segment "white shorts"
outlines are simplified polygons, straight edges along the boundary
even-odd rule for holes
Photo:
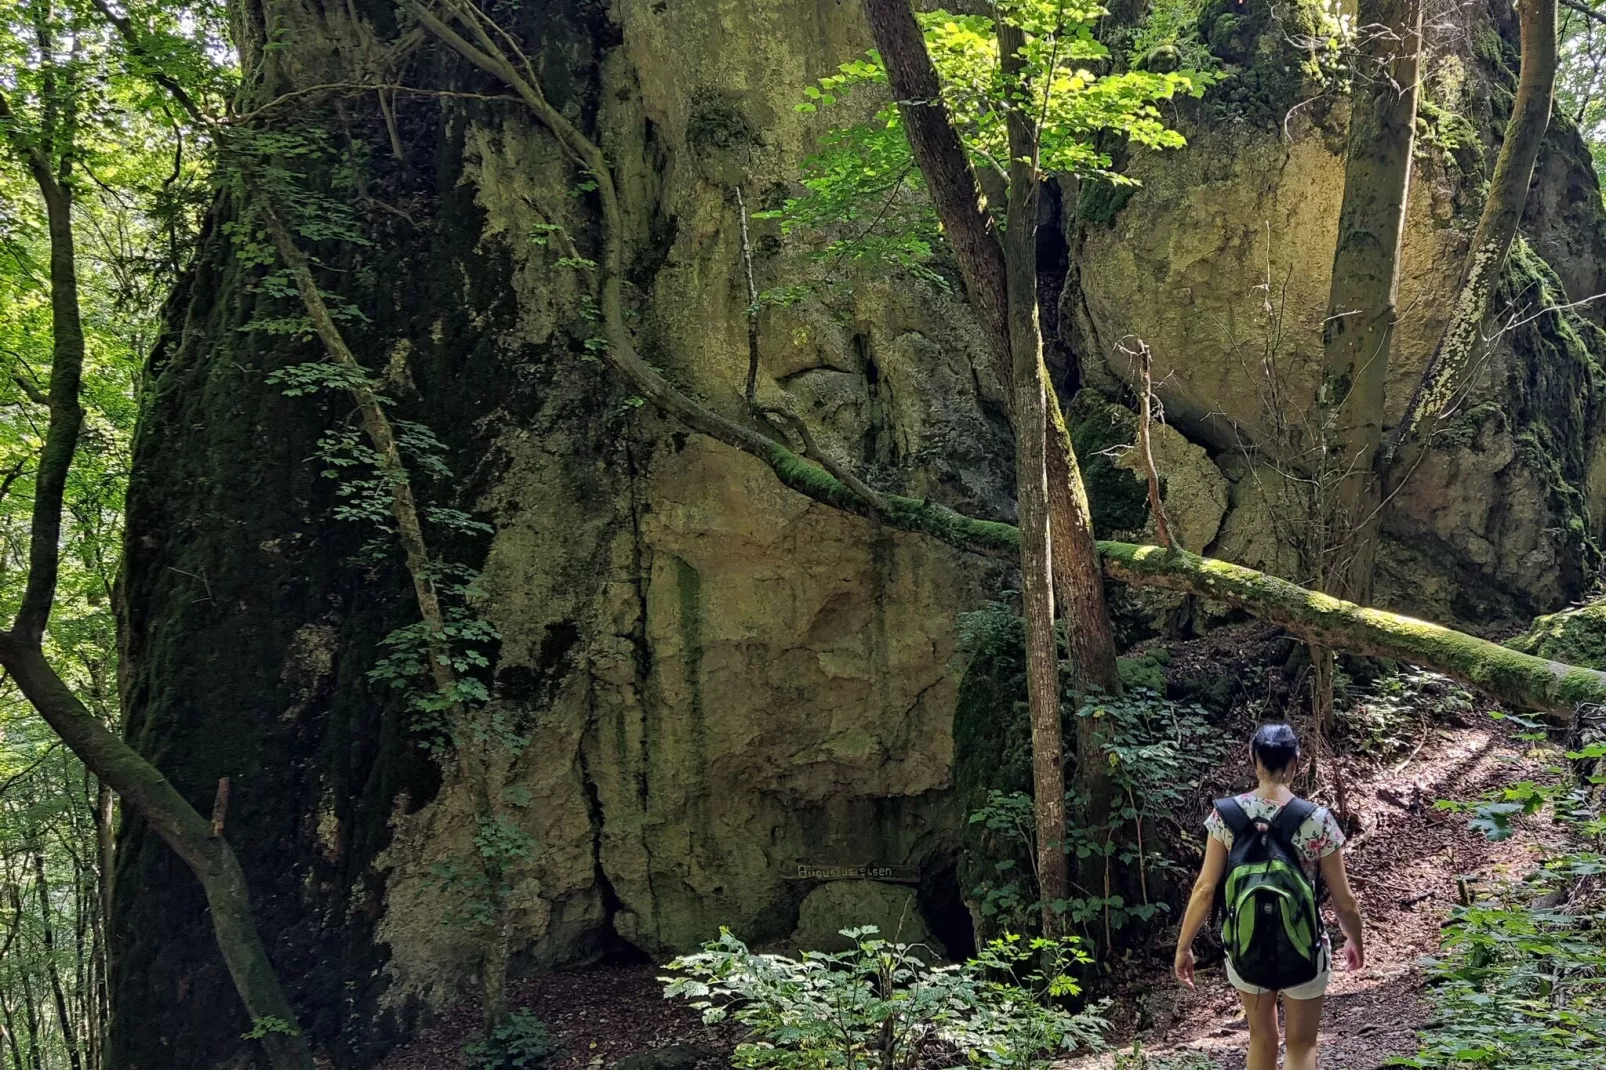
[[[1282,994],[1287,998],[1295,1000],[1308,1000],[1323,997],[1326,993],[1330,983],[1332,974],[1330,949],[1324,944],[1319,959],[1319,971],[1316,977],[1305,984],[1282,990]],[[1233,967],[1230,956],[1226,960],[1226,970],[1229,981],[1236,990],[1248,995],[1264,995],[1272,990],[1250,984],[1242,980]]]

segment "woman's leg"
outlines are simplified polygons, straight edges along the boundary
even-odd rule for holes
[[[1277,1060],[1279,1044],[1279,1030],[1277,1008],[1277,994],[1271,991],[1256,996],[1239,991],[1239,995],[1249,1024],[1249,1052],[1246,1070],[1277,1070]]]
[[[1320,997],[1304,1000],[1284,998],[1284,1010],[1287,1046],[1286,1070],[1317,1070],[1317,1040],[1324,999]]]

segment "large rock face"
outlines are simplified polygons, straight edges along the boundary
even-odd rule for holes
[[[690,434],[638,405],[587,354],[577,274],[532,237],[556,220],[585,242],[592,223],[558,147],[517,109],[402,105],[397,120],[406,160],[392,161],[377,111],[355,135],[378,147],[366,189],[403,209],[364,216],[373,247],[320,249],[371,322],[350,332],[363,358],[386,371],[401,416],[429,424],[448,444],[457,476],[420,492],[488,521],[495,533],[449,551],[482,563],[483,613],[501,632],[491,702],[532,737],[510,774],[531,801],[518,814],[539,855],[514,875],[514,941],[521,969],[578,962],[625,947],[664,957],[732,927],[748,941],[783,945],[799,926],[827,931],[870,919],[831,915],[863,900],[793,878],[799,864],[888,863],[950,873],[959,817],[951,803],[956,617],[998,588],[997,566],[837,513],[783,489],[756,460]],[[396,560],[355,564],[361,534],[331,519],[333,487],[309,460],[321,431],[348,418],[342,402],[287,398],[265,375],[317,352],[237,329],[270,300],[251,290],[215,225],[151,361],[152,393],[140,436],[125,578],[125,689],[131,734],[200,808],[220,775],[235,777],[229,833],[243,857],[275,958],[318,1044],[344,1066],[364,1066],[426,1013],[473,994],[477,954],[438,878],[438,864],[471,854],[474,827],[462,783],[419,753],[397,700],[367,678],[380,637],[417,616]],[[596,129],[616,163],[632,232],[630,278],[643,352],[689,390],[739,418],[748,357],[738,185],[751,211],[798,173],[809,130],[791,108],[802,88],[863,46],[856,4],[640,3],[603,12],[583,4],[522,8],[515,32],[540,43],[549,92],[566,112]],[[864,280],[850,292],[765,313],[760,400],[802,413],[823,445],[882,484],[994,516],[1011,510],[1010,444],[973,371],[979,336],[960,299],[894,281]],[[136,818],[122,835],[115,1043],[120,1067],[213,1068],[249,1059],[241,1016],[191,880]],[[314,83],[357,56],[332,46],[284,57],[280,77]],[[772,224],[753,222],[760,286],[793,280]],[[472,77],[429,60],[416,77]]]
[[[1279,33],[1267,34],[1253,50],[1210,29],[1241,26],[1242,16],[1212,4],[1201,25],[1218,54],[1246,65],[1241,87],[1229,82],[1192,111],[1185,152],[1137,154],[1128,168],[1144,185],[1114,214],[1083,197],[1074,285],[1066,290],[1062,317],[1074,325],[1086,380],[1113,395],[1130,391],[1137,374],[1125,352],[1135,335],[1154,349],[1156,388],[1175,424],[1210,449],[1234,479],[1233,505],[1214,553],[1298,578],[1292,552],[1273,530],[1301,524],[1304,492],[1281,477],[1301,463],[1299,433],[1309,433],[1344,178],[1344,107],[1316,88],[1272,84],[1265,75],[1299,68]],[[1532,616],[1578,597],[1588,587],[1592,544],[1606,534],[1606,453],[1596,381],[1606,353],[1598,304],[1570,318],[1530,315],[1544,293],[1558,305],[1601,292],[1606,262],[1606,220],[1598,187],[1576,132],[1559,116],[1546,143],[1522,227],[1531,249],[1516,256],[1496,319],[1512,325],[1472,377],[1455,428],[1433,449],[1385,511],[1378,601],[1414,613],[1472,625]],[[1400,314],[1388,369],[1385,427],[1397,422],[1443,328],[1478,211],[1474,181],[1491,162],[1509,107],[1515,60],[1509,10],[1495,3],[1489,10],[1457,9],[1453,25],[1434,19],[1417,164],[1413,174],[1401,271]]]
[[[559,224],[589,249],[595,228],[576,172],[519,108],[493,101],[396,96],[395,137],[369,96],[324,117],[359,145],[364,184],[350,191],[372,245],[319,248],[329,284],[367,317],[350,335],[361,359],[384,372],[400,416],[427,424],[447,443],[456,477],[419,486],[425,499],[474,513],[493,533],[442,544],[482,568],[483,612],[501,633],[490,689],[496,710],[532,737],[511,771],[538,856],[515,873],[517,965],[543,968],[630,949],[663,956],[731,926],[747,940],[774,944],[865,919],[828,916],[855,903],[908,904],[908,893],[842,894],[793,877],[798,863],[916,866],[923,923],[941,940],[954,916],[956,617],[1008,583],[995,566],[815,505],[781,488],[762,465],[659,418],[590,359],[580,281],[550,237]],[[221,775],[234,778],[228,833],[242,856],[272,953],[318,1046],[341,1067],[365,1068],[428,1013],[472,992],[474,942],[449,924],[435,865],[471,850],[472,821],[462,785],[419,750],[401,701],[369,676],[385,635],[417,618],[399,562],[359,555],[365,535],[332,518],[336,489],[309,460],[322,433],[350,418],[341,399],[286,398],[267,374],[319,356],[316,348],[243,328],[256,313],[287,314],[232,253],[223,201],[153,355],[131,491],[122,602],[127,733],[202,810]],[[804,87],[868,45],[856,4],[843,0],[625,0],[575,3],[507,6],[509,28],[529,43],[554,105],[598,136],[614,162],[629,227],[628,283],[643,355],[722,413],[746,420],[747,297],[737,187],[748,210],[773,205],[822,126],[792,110]],[[1075,253],[1089,338],[1143,329],[1162,360],[1174,426],[1159,442],[1180,536],[1193,549],[1245,535],[1246,483],[1239,468],[1215,474],[1226,453],[1211,405],[1251,418],[1221,322],[1264,257],[1263,214],[1321,255],[1273,243],[1303,294],[1324,295],[1336,159],[1314,133],[1285,148],[1271,133],[1198,133],[1196,156],[1133,163],[1150,185]],[[1010,445],[963,300],[901,280],[862,279],[761,316],[759,402],[800,412],[821,444],[881,485],[1001,519],[1012,515]],[[114,1066],[186,1070],[251,1064],[243,1023],[192,879],[135,817],[122,832],[116,913]],[[1556,483],[1522,482],[1524,429],[1563,428],[1569,466],[1594,457],[1588,368],[1528,361],[1500,373],[1528,383],[1529,407],[1483,423],[1428,485],[1454,490],[1479,471],[1482,515],[1449,496],[1412,551],[1509,582],[1511,548],[1530,538],[1528,570],[1577,567],[1528,517],[1558,515]],[[263,52],[276,90],[350,81],[372,52],[346,11],[383,36],[395,32],[393,8],[376,0],[314,14],[298,0],[274,0],[257,22],[288,27],[298,46]],[[1429,233],[1432,197],[1417,209],[1411,293],[1443,293],[1456,237]],[[816,271],[758,219],[752,233],[759,287],[794,283]],[[497,94],[495,83],[426,46],[398,74],[418,84]],[[1122,370],[1098,347],[1083,367],[1084,379],[1118,395]],[[1554,284],[1585,285],[1587,250],[1577,251]],[[1123,495],[1141,486],[1128,461],[1109,473]],[[1090,397],[1108,427],[1129,428],[1130,415]],[[1207,175],[1203,198],[1166,166]],[[1554,601],[1571,581],[1564,575],[1528,597]],[[1577,352],[1554,331],[1544,352]],[[1142,501],[1122,526],[1145,530]]]

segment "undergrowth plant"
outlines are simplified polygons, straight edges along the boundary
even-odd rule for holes
[[[1335,703],[1335,720],[1364,753],[1379,758],[1412,751],[1435,724],[1460,723],[1484,707],[1470,690],[1439,674],[1405,665],[1362,686],[1340,675],[1341,698]]]
[[[1091,825],[1078,817],[1086,813],[1085,799],[1067,795],[1067,850],[1080,859],[1102,858],[1103,886],[1072,888],[1076,894],[1051,906],[1088,933],[1097,925],[1107,935],[1136,923],[1147,923],[1171,909],[1150,880],[1183,875],[1183,868],[1168,856],[1152,831],[1157,821],[1171,820],[1190,800],[1190,789],[1224,758],[1225,748],[1201,706],[1175,702],[1144,689],[1134,689],[1121,697],[1084,702],[1075,715],[1105,719],[1109,728],[1099,760],[1106,765],[1123,801],[1107,821]],[[991,790],[984,804],[969,815],[969,822],[988,833],[984,841],[994,855],[989,874],[972,892],[982,916],[1008,928],[1025,924],[1039,910],[1037,884],[1029,865],[1033,852],[1033,805],[1026,793]],[[1118,890],[1135,886],[1136,896]]]
[[[1154,922],[1171,909],[1164,892],[1173,877],[1186,878],[1154,832],[1159,824],[1177,824],[1179,810],[1192,807],[1196,786],[1226,757],[1226,746],[1203,705],[1169,699],[1149,688],[1133,687],[1120,697],[1098,696],[1080,702],[1068,689],[1062,699],[1062,718],[1085,717],[1101,720],[1103,744],[1098,754],[1075,759],[1097,761],[1107,771],[1118,801],[1106,821],[1088,822],[1086,801],[1072,792],[1066,796],[1066,850],[1085,863],[1076,869],[1099,874],[1093,883],[1072,884],[1070,895],[1050,905],[1090,938]],[[1012,719],[971,744],[992,747],[979,791],[966,796],[973,842],[966,880],[986,927],[993,931],[1022,931],[1040,914],[1032,798],[1023,791],[1028,747],[1022,723]],[[1020,663],[1023,623],[1011,605],[997,601],[960,616],[960,652],[968,667],[966,689],[983,682],[977,693],[989,708],[1008,703],[1023,691]]]
[[[919,947],[881,940],[874,925],[841,930],[854,946],[843,952],[803,951],[798,958],[757,953],[727,930],[697,953],[679,957],[668,965],[673,974],[662,978],[666,998],[687,998],[709,1024],[732,1019],[751,1032],[733,1053],[736,1067],[787,1070],[915,1070],[934,1059],[1002,1070],[1032,1070],[1075,1050],[1097,1048],[1102,1044],[1104,1002],[1074,1013],[1062,1005],[1081,991],[1069,971],[1089,960],[1075,939],[1027,939],[1011,934],[988,943],[976,957],[963,964],[927,966]]]
[[[1394,1058],[1389,1065],[1432,1070],[1467,1070],[1485,1067],[1521,1067],[1528,1070],[1592,1070],[1606,1064],[1606,834],[1600,799],[1606,777],[1590,773],[1569,778],[1559,763],[1551,768],[1552,782],[1521,781],[1469,802],[1440,801],[1440,808],[1467,815],[1473,828],[1496,840],[1513,836],[1520,822],[1546,817],[1563,829],[1567,842],[1561,849],[1542,848],[1537,866],[1519,879],[1486,889],[1451,913],[1439,956],[1426,961],[1435,1011],[1415,1055]],[[1606,756],[1606,744],[1596,743],[1565,755],[1573,762],[1593,762]]]

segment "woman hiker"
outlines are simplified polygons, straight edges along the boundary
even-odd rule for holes
[[[1195,966],[1192,944],[1207,920],[1225,878],[1227,974],[1244,1007],[1250,1030],[1247,1070],[1276,1070],[1279,1044],[1277,997],[1283,995],[1286,1024],[1287,1070],[1315,1070],[1317,1038],[1324,996],[1331,978],[1332,952],[1318,911],[1323,884],[1330,893],[1345,942],[1343,952],[1346,969],[1359,971],[1364,965],[1363,922],[1346,874],[1341,848],[1346,837],[1329,811],[1297,798],[1289,787],[1298,770],[1299,746],[1295,731],[1285,723],[1260,727],[1250,743],[1258,783],[1255,790],[1218,802],[1206,822],[1207,850],[1179,934],[1173,971],[1183,984],[1193,989]]]

